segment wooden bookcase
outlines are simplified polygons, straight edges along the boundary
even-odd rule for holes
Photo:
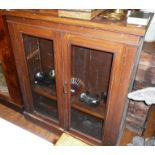
[[[106,21],[98,17],[90,21],[62,18],[55,15],[40,14],[24,11],[19,11],[14,10],[10,11],[4,11],[5,20],[7,24],[16,64],[25,109],[24,114],[28,118],[52,131],[55,131],[59,133],[64,132],[68,133],[85,141],[91,144],[98,145],[117,145],[122,132],[128,104],[127,99],[127,93],[131,90],[141,50],[143,44],[143,40],[147,27],[139,27],[124,24],[124,21],[117,23]],[[51,71],[55,72],[54,81],[48,79]],[[43,75],[43,80],[39,81],[36,77],[38,75]]]

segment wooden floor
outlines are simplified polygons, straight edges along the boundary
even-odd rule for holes
[[[155,106],[152,106],[149,111],[149,112],[147,120],[146,127],[144,131],[142,136],[146,138],[151,138],[149,137],[155,136]],[[124,132],[121,140],[120,145],[127,145],[127,144],[132,142],[132,138],[135,136],[139,136],[133,132],[132,132],[126,128]]]
[[[32,123],[26,119],[25,118],[22,114],[11,109],[1,104],[0,105],[0,117],[3,118],[8,121],[13,123],[14,124],[15,124],[33,133],[53,143],[54,143],[58,140],[59,136],[56,135],[51,132],[47,131],[49,130],[44,129],[41,127]]]
[[[21,127],[41,137],[53,143],[54,143],[58,140],[59,136],[54,134],[55,133],[50,132],[47,130],[35,124],[26,119],[25,118],[22,114],[11,109],[1,104],[0,105],[0,117]],[[143,135],[145,136],[143,137],[151,137],[155,135],[155,107],[154,107],[150,109],[148,120],[147,127]],[[131,142],[133,137],[137,135],[136,134],[132,132],[127,129],[125,129],[124,133],[121,140],[120,145],[126,145]]]

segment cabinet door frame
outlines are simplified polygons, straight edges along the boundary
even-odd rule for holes
[[[70,124],[70,112],[71,108],[70,97],[71,97],[70,92],[70,84],[71,74],[70,76],[71,61],[70,57],[71,53],[71,45],[78,45],[83,47],[90,48],[97,50],[109,52],[113,54],[112,71],[111,69],[110,83],[109,85],[107,103],[106,112],[103,130],[103,136],[102,141],[98,142],[105,145],[115,145],[116,143],[115,139],[116,140],[118,136],[118,132],[115,132],[115,130],[118,131],[120,127],[119,123],[112,131],[111,128],[117,119],[118,122],[122,119],[119,115],[113,116],[113,111],[119,110],[119,103],[116,102],[118,96],[116,92],[119,92],[121,82],[123,67],[123,62],[126,55],[126,50],[125,52],[124,47],[122,44],[111,42],[104,40],[95,39],[86,37],[85,36],[81,36],[70,34],[65,34],[64,37],[63,47],[64,51],[63,53],[64,61],[64,68],[65,72],[64,77],[64,84],[66,91],[66,99],[65,103],[66,107],[66,115],[65,113],[66,119],[66,129],[69,130]],[[107,143],[107,137],[111,137],[111,133],[113,135],[113,139],[111,139]],[[86,138],[90,138],[89,136]]]
[[[12,23],[8,21],[8,27],[10,32],[12,45],[15,58],[18,75],[20,83],[21,90],[23,95],[24,105],[25,111],[29,113],[33,114],[33,101],[31,89],[29,76],[26,59],[25,57],[23,41],[22,40],[22,34],[24,34],[42,38],[46,39],[53,40],[54,50],[54,61],[55,67],[56,81],[57,87],[56,85],[57,97],[57,102],[59,117],[59,121],[58,125],[62,127],[64,122],[63,119],[63,104],[62,90],[62,78],[61,74],[62,72],[62,68],[61,64],[62,58],[60,47],[61,46],[60,41],[61,36],[59,32],[55,31],[52,30],[45,27],[41,27],[32,25],[16,23]],[[52,123],[56,124],[57,125],[53,120]],[[18,46],[14,45],[18,43]]]

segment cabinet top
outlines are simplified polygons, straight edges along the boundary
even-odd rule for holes
[[[116,32],[124,33],[141,36],[144,36],[148,28],[149,24],[146,26],[142,26],[127,24],[126,19],[123,21],[115,22],[111,21],[101,18],[97,17],[91,20],[86,20],[76,19],[70,18],[58,17],[58,10],[3,10],[2,13],[4,15],[19,17],[33,19],[42,20],[50,22],[60,23],[62,24],[78,26],[104,30]]]

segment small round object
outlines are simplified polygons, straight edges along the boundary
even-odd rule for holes
[[[55,70],[53,69],[49,71],[49,77],[50,79],[54,79],[55,77]]]
[[[47,85],[53,85],[55,82],[55,71],[56,70],[52,69],[45,73],[46,76],[45,77],[44,84]]]
[[[43,82],[45,78],[45,74],[42,72],[37,72],[34,77],[35,81],[35,83],[42,83]]]
[[[80,101],[85,103],[86,105],[93,106],[98,106],[100,103],[99,97],[98,96],[91,93],[87,91],[88,92],[84,92],[80,94],[80,98],[79,99]]]
[[[83,92],[83,93],[80,94],[80,100],[81,102],[85,102],[87,97],[86,95],[87,94]]]
[[[81,92],[84,88],[84,83],[82,82],[83,81],[78,78],[74,78],[74,76],[71,80],[71,90],[70,90],[72,95],[75,95]]]

